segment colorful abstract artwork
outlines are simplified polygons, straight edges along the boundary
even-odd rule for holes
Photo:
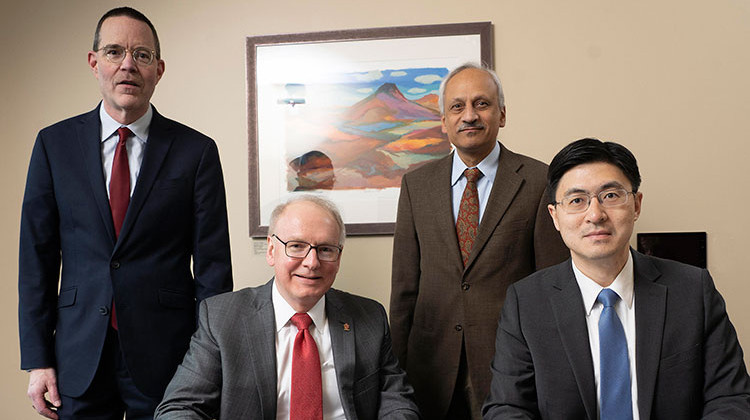
[[[276,103],[289,108],[285,114],[288,143],[286,156],[289,163],[287,179],[287,191],[304,191],[320,189],[340,189],[344,190],[374,188],[378,189],[399,187],[402,174],[449,153],[452,148],[441,130],[440,113],[438,107],[438,90],[441,80],[448,72],[448,68],[407,68],[359,72],[336,75],[334,82],[309,86],[298,84],[288,84],[276,90],[284,94]]]

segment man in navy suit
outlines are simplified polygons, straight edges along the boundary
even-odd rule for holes
[[[41,129],[33,149],[22,210],[19,268],[19,322],[22,368],[31,372],[28,394],[36,411],[47,418],[123,418],[150,418],[185,351],[196,326],[197,301],[232,289],[231,267],[224,184],[217,148],[213,140],[190,128],[161,116],[149,101],[164,71],[157,34],[149,19],[132,8],[114,8],[99,20],[88,61],[104,98],[95,110]]]
[[[725,304],[706,269],[641,254],[628,247],[634,225],[640,214],[643,195],[639,190],[641,179],[635,157],[623,145],[584,138],[563,148],[550,163],[548,176],[549,212],[571,254],[570,260],[535,273],[509,287],[497,331],[490,394],[483,408],[484,419],[644,419],[750,419],[750,384],[736,332],[727,315]]]

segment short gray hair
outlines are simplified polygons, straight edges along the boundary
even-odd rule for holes
[[[441,116],[444,115],[445,95],[445,88],[448,82],[457,74],[464,70],[471,69],[475,69],[483,71],[489,75],[490,75],[497,88],[498,106],[501,110],[505,106],[504,95],[500,80],[497,74],[492,70],[487,67],[473,63],[465,63],[450,72],[443,80],[439,88],[439,108]]]
[[[269,238],[275,232],[277,222],[288,206],[294,203],[303,202],[308,202],[316,205],[329,213],[336,223],[339,228],[340,235],[338,245],[343,246],[346,238],[345,224],[337,207],[333,202],[325,198],[309,194],[305,194],[301,195],[296,195],[275,207],[271,214],[270,219],[268,233]]]

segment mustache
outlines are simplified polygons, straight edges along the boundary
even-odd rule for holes
[[[479,122],[474,122],[472,123],[462,123],[458,128],[458,132],[464,131],[468,129],[483,129],[485,128],[484,124],[483,124]]]

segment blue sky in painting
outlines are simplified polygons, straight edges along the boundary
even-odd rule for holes
[[[417,99],[431,93],[437,94],[441,80],[449,73],[448,68],[408,68],[404,69],[390,69],[378,70],[367,72],[358,72],[345,74],[342,81],[347,84],[348,88],[355,91],[364,98],[374,92],[382,85],[386,83],[394,83],[403,94],[407,98],[412,100]]]

